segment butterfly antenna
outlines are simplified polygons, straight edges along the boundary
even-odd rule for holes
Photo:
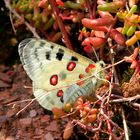
[[[98,62],[99,62],[99,58],[94,48],[94,46],[91,46],[92,49]]]

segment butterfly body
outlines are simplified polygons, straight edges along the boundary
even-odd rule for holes
[[[89,59],[79,54],[60,45],[58,45],[54,43],[39,39],[31,38],[22,41],[19,45],[19,52],[20,58],[24,68],[29,76],[33,82],[33,92],[36,98],[41,105],[45,108],[50,110],[54,107],[62,108],[64,104],[68,102],[73,103],[79,95],[91,95],[93,91],[96,88],[102,83],[101,81],[96,79],[97,78],[86,78],[92,75],[96,75],[100,77],[101,78],[103,78],[103,73],[97,73],[101,70],[101,66],[100,63],[96,63]],[[78,80],[79,81],[80,81],[83,80],[83,82],[79,84]]]

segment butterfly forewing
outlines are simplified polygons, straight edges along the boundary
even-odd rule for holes
[[[28,39],[23,41],[22,41],[19,46],[19,53],[21,57],[21,60],[26,71],[29,76],[34,82],[35,86],[47,90],[51,90],[55,88],[58,88],[62,86],[67,86],[73,83],[78,80],[79,80],[79,75],[82,74],[86,73],[85,70],[88,66],[89,64],[93,64],[96,65],[93,61],[74,52],[59,45],[49,42],[42,40],[32,39]]]

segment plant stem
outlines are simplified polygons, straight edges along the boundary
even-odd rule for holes
[[[59,10],[57,7],[57,4],[55,0],[49,0],[50,6],[51,4],[52,9],[54,12],[55,17],[58,23],[60,29],[64,38],[65,43],[67,47],[68,48],[72,50],[73,50],[72,46],[66,31],[65,28],[65,27],[61,18]]]
[[[93,8],[93,19],[95,19],[96,15],[97,4],[97,0],[93,0],[95,1],[92,3],[94,3]]]
[[[92,11],[91,2],[90,0],[85,0],[87,8],[88,8],[89,15],[90,19],[93,19],[94,18],[93,15]]]
[[[123,108],[122,107],[122,112],[123,124],[124,128],[125,138],[126,140],[130,140],[129,137],[128,127],[126,122],[125,115]]]
[[[10,4],[10,0],[4,0],[6,6],[9,10],[10,12],[14,14],[17,18],[22,20],[24,18],[18,14],[11,6]],[[35,28],[31,26],[28,22],[24,20],[24,23],[33,34],[34,36],[35,37],[39,39],[40,37],[37,33]],[[11,22],[11,24],[12,24],[12,23]]]

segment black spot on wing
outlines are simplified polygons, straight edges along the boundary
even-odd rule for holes
[[[64,54],[60,53],[57,53],[56,55],[56,59],[59,59],[57,60],[61,61]]]
[[[78,61],[78,58],[74,56],[72,56],[70,60],[73,61]]]
[[[49,47],[52,49],[55,47],[52,45]]]
[[[57,53],[56,54],[56,60],[57,58],[60,62],[61,61],[64,54],[64,50],[63,49],[59,49]]]
[[[63,94],[60,98],[60,100],[63,104],[64,103]]]
[[[35,49],[34,54],[36,59],[39,60],[38,53],[37,49]]]
[[[44,42],[40,42],[40,47],[44,47],[46,43]]]
[[[51,60],[50,57],[50,53],[52,52],[49,51],[47,52],[46,53],[46,58],[47,60]]]

